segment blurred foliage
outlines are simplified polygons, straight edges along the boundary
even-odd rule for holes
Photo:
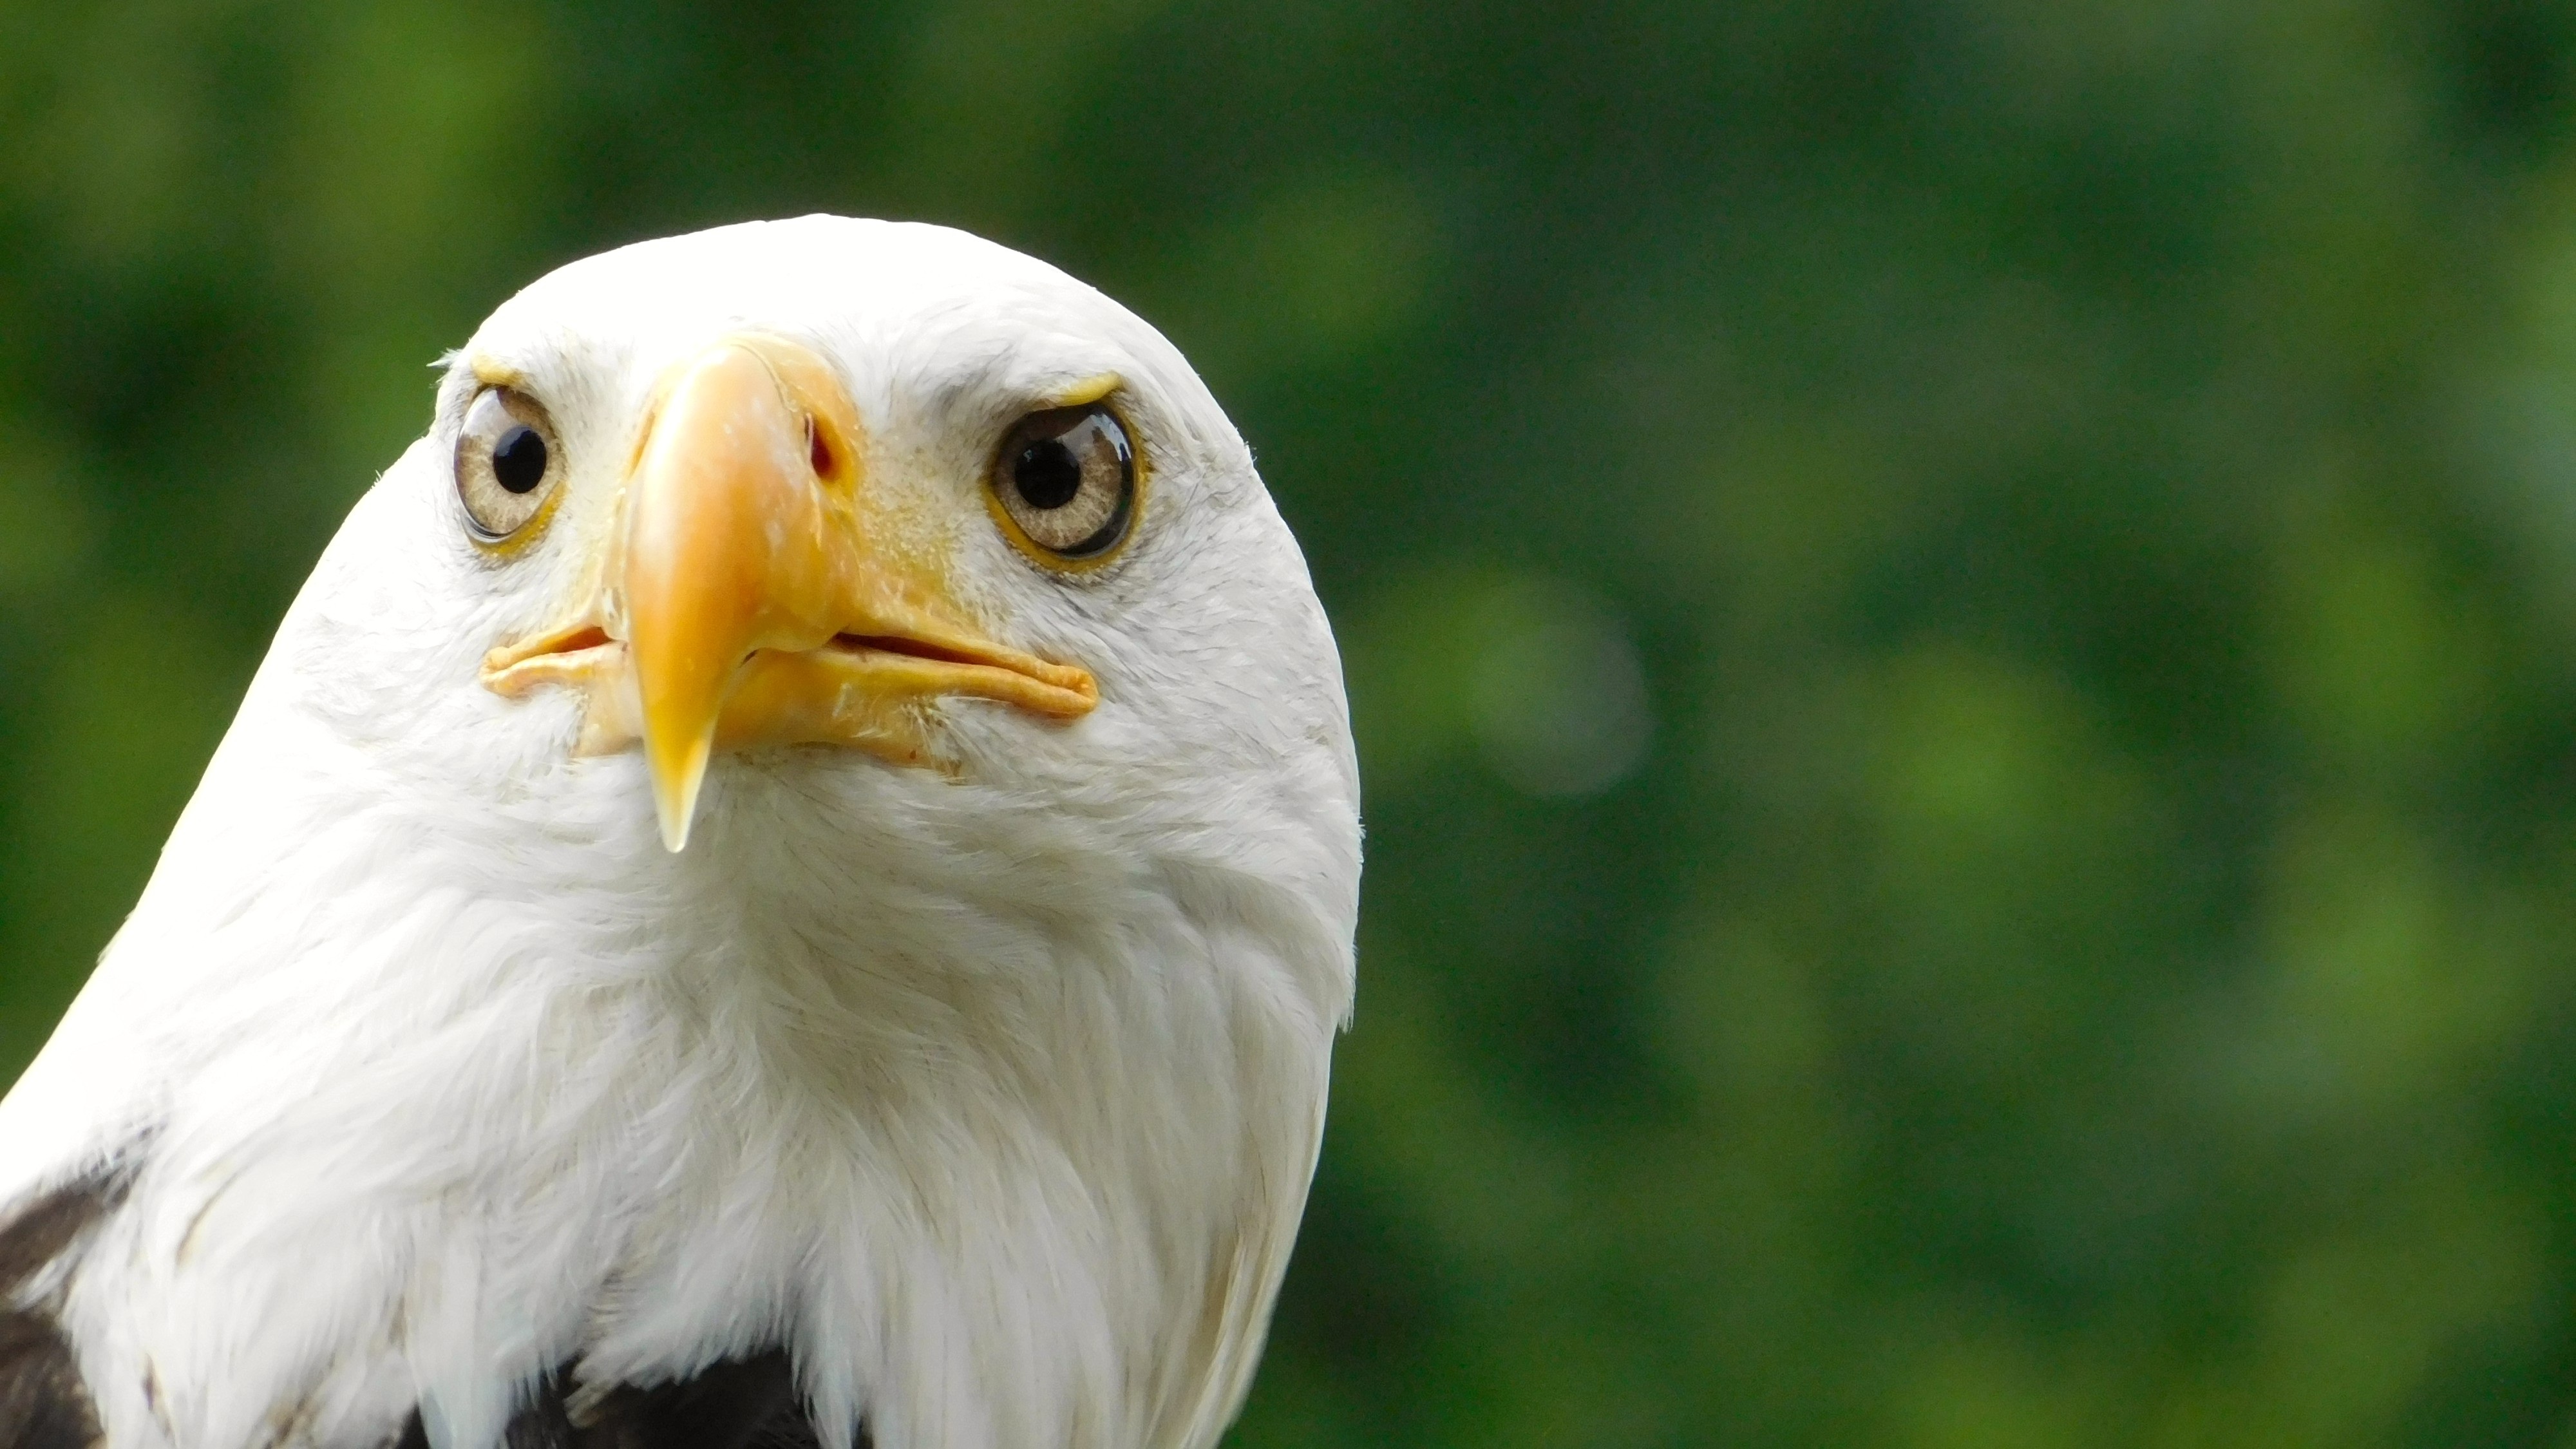
[[[1162,323],[1228,402],[1307,547],[1348,651],[1373,828],[1361,993],[1312,1214],[1240,1445],[2576,1445],[2576,109],[2576,5],[2562,0],[1882,0],[905,3],[21,3],[0,25],[0,1059],[31,1053],[133,894],[286,600],[349,501],[426,416],[429,360],[525,279],[608,244],[738,218],[818,209],[949,220],[1063,263]]]

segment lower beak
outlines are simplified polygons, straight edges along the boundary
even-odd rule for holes
[[[863,478],[856,411],[826,364],[800,346],[761,337],[724,342],[699,355],[668,386],[650,420],[626,487],[621,553],[609,567],[607,597],[584,618],[487,658],[485,682],[507,694],[546,680],[578,680],[592,687],[585,747],[608,750],[639,738],[648,762],[662,838],[672,852],[685,846],[710,758],[719,747],[825,742],[853,746],[901,763],[930,760],[928,703],[950,695],[995,700],[1054,720],[1081,717],[1098,701],[1091,674],[998,645],[966,621],[929,549],[904,544],[901,519]]]

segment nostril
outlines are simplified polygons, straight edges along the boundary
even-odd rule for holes
[[[817,478],[831,478],[836,458],[829,441],[810,415],[804,422],[808,436],[810,462]]]

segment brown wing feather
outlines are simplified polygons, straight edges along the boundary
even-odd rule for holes
[[[506,1449],[820,1449],[820,1441],[796,1391],[791,1365],[783,1350],[722,1362],[687,1380],[650,1386],[618,1386],[574,1417],[559,1376],[549,1377],[532,1403],[513,1417],[505,1436]],[[412,1415],[397,1449],[429,1449],[418,1413]],[[862,1430],[857,1449],[869,1449]]]
[[[70,1346],[52,1317],[37,1306],[0,1308],[0,1449],[89,1449],[101,1441],[94,1406]],[[0,1299],[13,1299],[27,1282],[73,1246],[83,1232],[122,1202],[126,1180],[122,1173],[107,1170],[35,1198],[0,1225]]]
[[[67,1342],[51,1320],[36,1313],[14,1312],[0,1316],[0,1445],[8,1449],[90,1449],[100,1438],[93,1407]]]

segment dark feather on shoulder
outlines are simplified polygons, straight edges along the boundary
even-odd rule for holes
[[[512,1418],[505,1435],[506,1449],[820,1449],[820,1441],[798,1395],[788,1356],[780,1350],[722,1362],[687,1380],[650,1386],[624,1385],[611,1390],[574,1417],[560,1376],[550,1376],[531,1403]],[[397,1449],[430,1449],[417,1411],[398,1442]],[[869,1449],[864,1430],[858,1437],[858,1449]]]
[[[59,1188],[28,1202],[0,1225],[0,1291],[8,1305],[0,1310],[0,1449],[89,1449],[101,1440],[94,1406],[69,1345],[51,1316],[36,1306],[16,1304],[16,1296],[24,1286],[74,1245],[84,1231],[123,1201],[127,1175],[110,1170]]]

